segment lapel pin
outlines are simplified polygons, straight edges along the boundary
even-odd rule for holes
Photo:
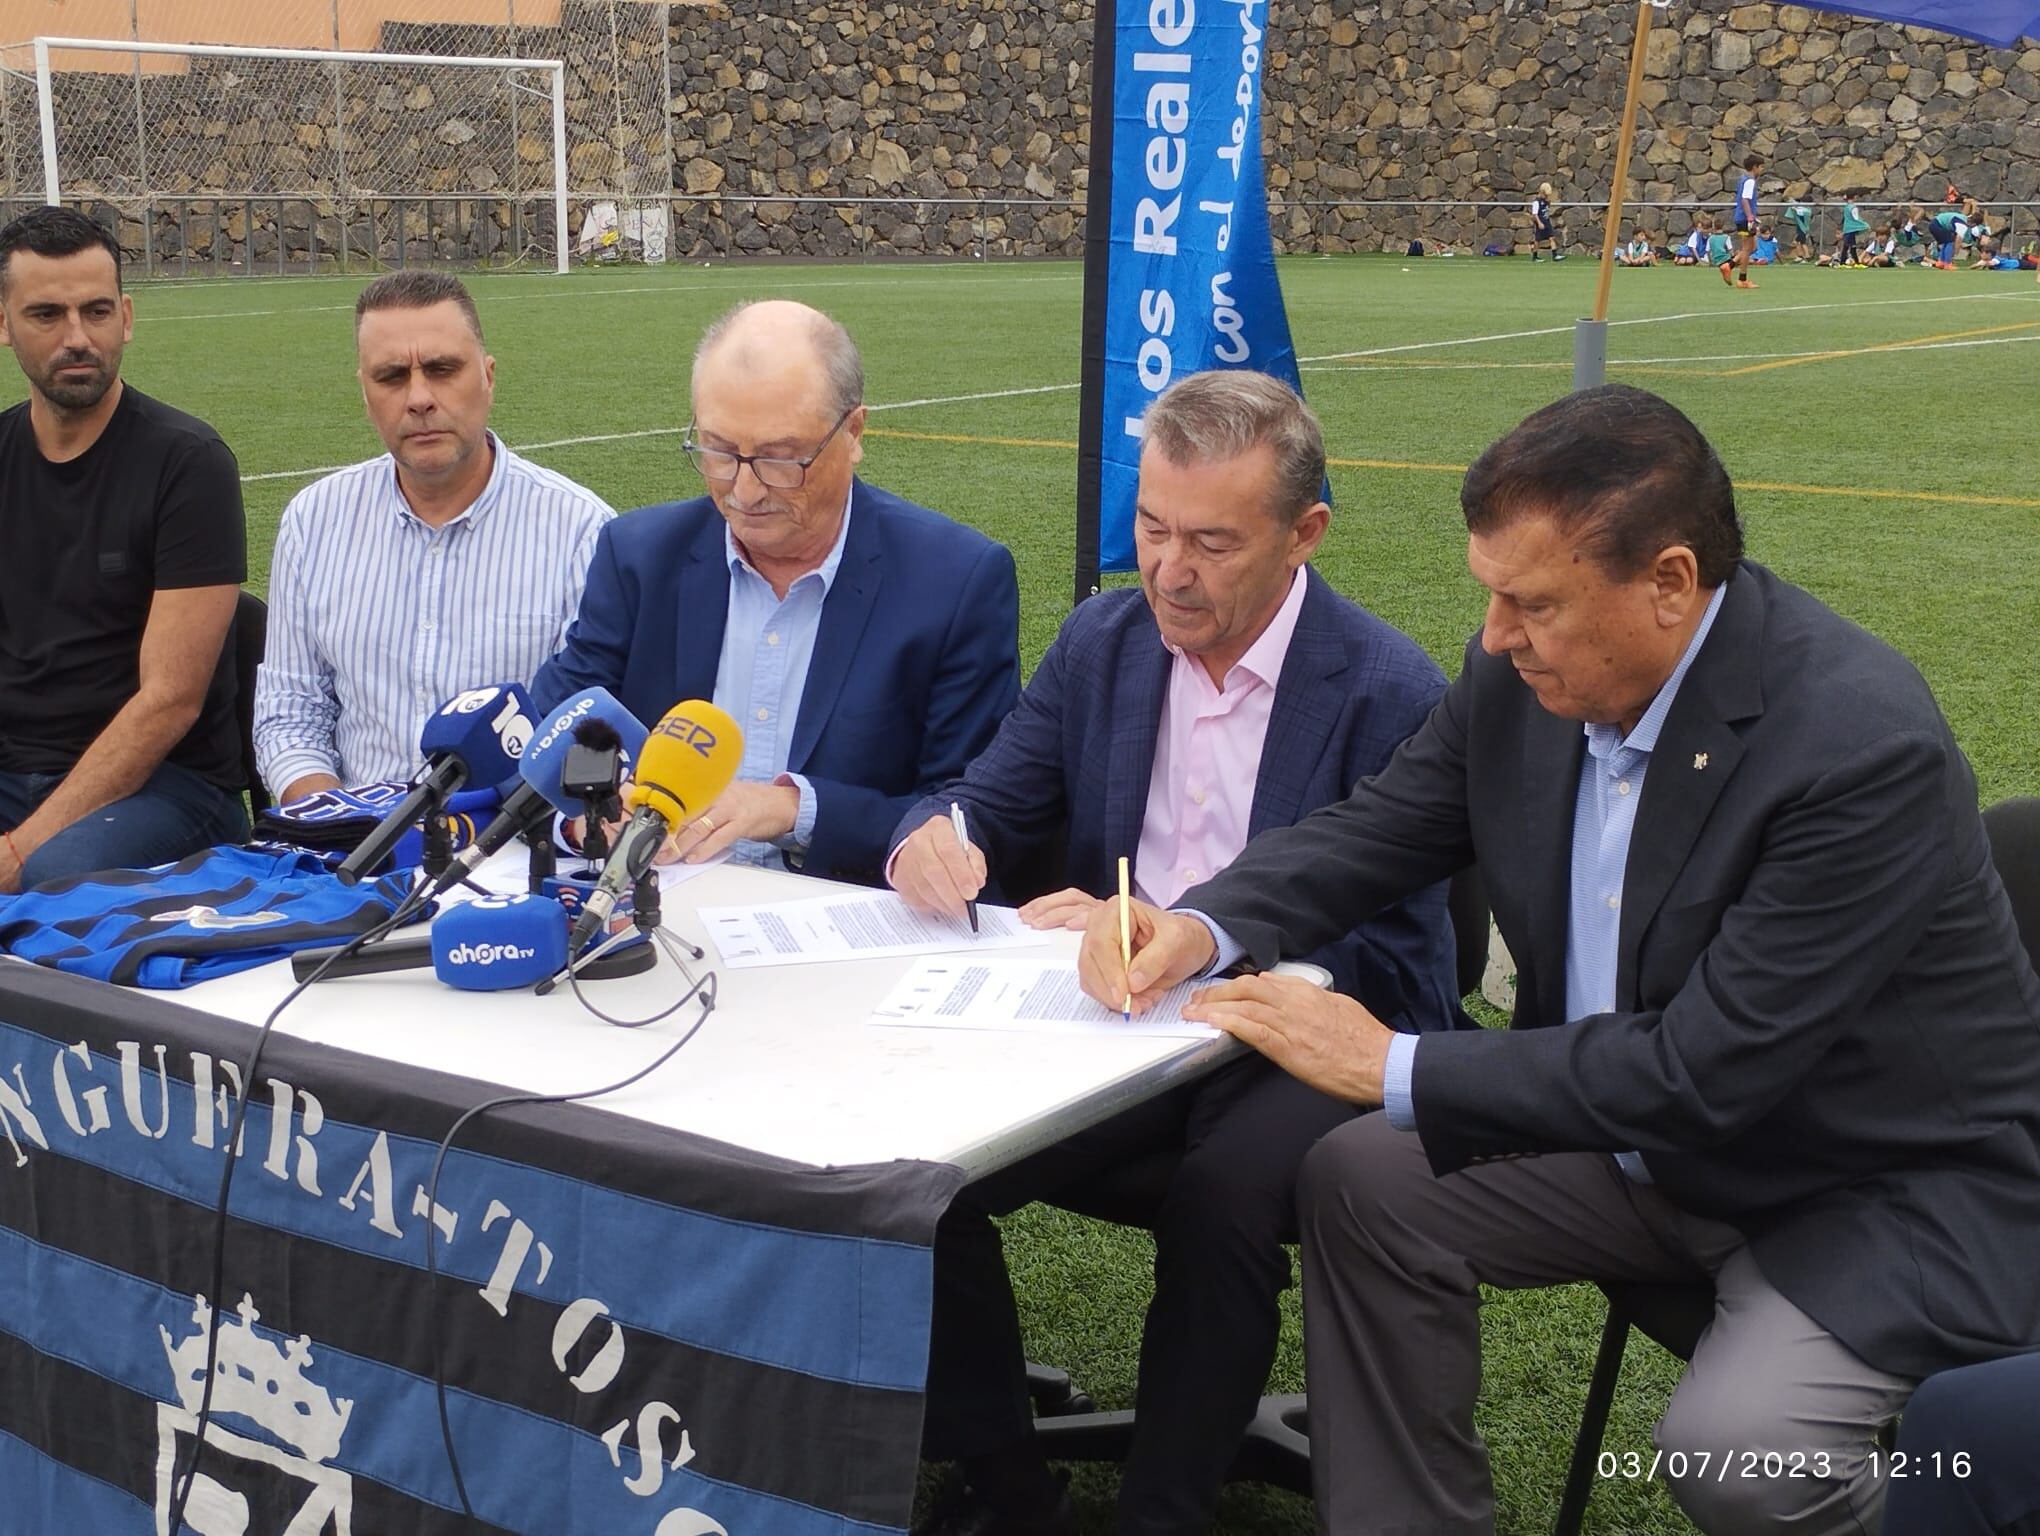
[[[1709,759],[1707,753],[1701,752],[1694,755],[1692,766],[1696,770],[1703,770],[1707,767]]]

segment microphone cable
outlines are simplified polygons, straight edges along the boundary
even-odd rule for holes
[[[440,1274],[436,1262],[437,1194],[444,1162],[467,1124],[492,1111],[516,1105],[560,1105],[586,1101],[623,1091],[658,1071],[695,1037],[717,1005],[717,975],[712,969],[694,980],[676,950],[676,941],[656,927],[649,932],[690,982],[676,1002],[651,1017],[635,1021],[618,1020],[601,1011],[582,993],[577,973],[585,958],[576,957],[569,965],[568,978],[576,1000],[596,1019],[618,1028],[635,1029],[663,1022],[697,999],[701,1004],[699,1016],[650,1063],[615,1083],[567,1094],[513,1093],[485,1101],[461,1114],[437,1146],[426,1190],[427,1323],[432,1345],[434,1390],[444,1450],[462,1512],[470,1524],[480,1524],[464,1483],[450,1422],[443,1336],[439,1311]],[[702,952],[688,944],[696,960],[703,958]]]
[[[427,900],[422,884],[408,893],[385,920],[336,949],[317,969],[295,985],[267,1016],[241,1066],[240,1094],[227,1128],[222,1171],[216,1203],[211,1270],[211,1315],[208,1322],[205,1378],[190,1456],[180,1472],[173,1471],[172,1491],[165,1536],[180,1536],[212,1414],[219,1334],[226,1308],[224,1301],[224,1254],[229,1218],[229,1197],[247,1110],[255,1089],[260,1062],[272,1030],[284,1011],[332,967],[407,922]]]

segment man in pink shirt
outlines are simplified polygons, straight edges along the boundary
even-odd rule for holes
[[[1380,769],[1443,693],[1443,674],[1412,640],[1335,593],[1307,564],[1329,527],[1321,433],[1312,413],[1289,387],[1261,373],[1227,370],[1190,376],[1165,391],[1147,415],[1134,534],[1142,585],[1099,594],[1072,612],[994,740],[960,777],[903,818],[887,868],[888,880],[915,906],[953,913],[986,888],[1010,899],[1060,843],[1066,849],[1056,887],[1021,908],[1034,925],[1082,927],[1091,907],[1115,894],[1118,857],[1131,856],[1136,892],[1164,902],[1228,865],[1255,832],[1292,823]],[[1073,1204],[1098,1171],[1159,1155],[1178,1159],[1157,1223],[1156,1291],[1144,1334],[1134,1442],[1121,1485],[1117,1529],[1126,1536],[1203,1532],[1273,1360],[1294,1232],[1294,1179],[1305,1152],[1356,1111],[1257,1059],[1242,1059],[962,1191],[938,1232],[925,1454],[962,1463],[965,1492],[920,1529],[949,1536],[1066,1536],[1075,1516],[1033,1438],[1018,1324],[994,1217],[1037,1199]],[[1339,988],[1407,1031],[1458,1023],[1452,939],[1441,888],[1388,911],[1312,955]],[[961,807],[969,840],[954,834],[950,805]]]

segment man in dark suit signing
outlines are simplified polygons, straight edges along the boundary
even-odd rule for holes
[[[1092,996],[1140,995],[1243,955],[1263,967],[1475,859],[1519,972],[1515,1027],[1405,1039],[1351,999],[1259,975],[1210,986],[1192,1008],[1330,1095],[1387,1110],[1349,1122],[1318,1144],[1300,1179],[1313,1472],[1321,1526],[1334,1534],[1491,1532],[1493,1487],[1472,1417],[1479,1381],[1479,1285],[1712,1280],[1717,1311],[1643,1458],[1706,1532],[1875,1532],[1890,1464],[1872,1438],[1927,1373],[2040,1344],[2040,1274],[2029,1258],[2040,1215],[2040,990],[1984,839],[1973,776],[1921,677],[1901,656],[1743,555],[1731,484],[1713,450],[1683,414],[1646,392],[1609,386],[1540,410],[1482,454],[1463,485],[1471,570],[1490,595],[1481,637],[1440,706],[1382,774],[1292,829],[1271,830],[1171,911],[1140,907],[1131,967],[1103,923],[1088,929],[1080,966]]]
[[[891,831],[914,800],[961,770],[990,737],[1018,695],[1016,568],[1008,550],[977,532],[855,478],[863,452],[863,376],[856,345],[837,322],[798,302],[765,301],[740,305],[708,328],[695,355],[687,451],[709,494],[630,512],[602,528],[575,622],[532,686],[542,708],[601,685],[648,725],[684,699],[709,698],[736,718],[746,738],[737,782],[669,840],[666,856],[699,862],[720,854],[840,879],[877,883]]]
[[[900,824],[888,876],[913,905],[954,914],[992,878],[1004,883],[1066,827],[1068,886],[1021,909],[1034,926],[1075,926],[1117,886],[1117,859],[1130,856],[1135,889],[1161,904],[1230,861],[1255,830],[1286,825],[1381,769],[1444,692],[1443,674],[1414,641],[1336,593],[1308,566],[1328,527],[1321,429],[1306,405],[1287,385],[1256,371],[1213,371],[1173,383],[1145,417],[1134,535],[1142,585],[1095,595],[1071,613],[997,737],[960,778],[916,805]],[[1075,1527],[1032,1434],[1017,1313],[992,1217],[1036,1199],[1072,1200],[1102,1171],[1157,1152],[1180,1157],[1157,1218],[1156,1294],[1144,1329],[1134,1441],[1121,1484],[1116,1530],[1128,1536],[1193,1536],[1210,1528],[1224,1475],[1263,1390],[1279,1338],[1278,1296],[1290,1279],[1296,1170],[1315,1139],[1358,1112],[1248,1053],[1204,1079],[1153,1100],[962,1191],[938,1230],[926,1438],[931,1458],[961,1460],[971,1497],[927,1529],[992,1536],[1051,1536]],[[1312,947],[1334,982],[1400,1030],[1448,1029],[1460,1017],[1443,887],[1420,891]],[[968,840],[952,831],[952,804],[963,813]]]

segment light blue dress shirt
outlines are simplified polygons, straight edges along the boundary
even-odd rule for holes
[[[851,515],[848,497],[836,541],[819,567],[795,579],[781,599],[745,557],[726,525],[725,542],[730,575],[728,604],[712,702],[732,715],[744,732],[744,749],[738,772],[739,779],[793,785],[799,792],[799,808],[793,832],[773,843],[744,839],[732,844],[731,857],[740,862],[780,867],[782,851],[798,858],[812,842],[818,799],[806,776],[787,773],[792,737],[814,652],[824,605],[841,563]]]
[[[1624,738],[1613,724],[1586,723],[1586,751],[1576,793],[1570,865],[1569,925],[1566,953],[1566,1005],[1568,1021],[1614,1011],[1621,901],[1631,838],[1652,751],[1682,683],[1713,625],[1727,588],[1718,586],[1675,668],[1635,726]],[[1417,1036],[1399,1035],[1390,1041],[1384,1073],[1384,1112],[1398,1129],[1416,1129],[1411,1091]],[[1639,1154],[1616,1154],[1626,1173],[1643,1182],[1650,1181]]]

